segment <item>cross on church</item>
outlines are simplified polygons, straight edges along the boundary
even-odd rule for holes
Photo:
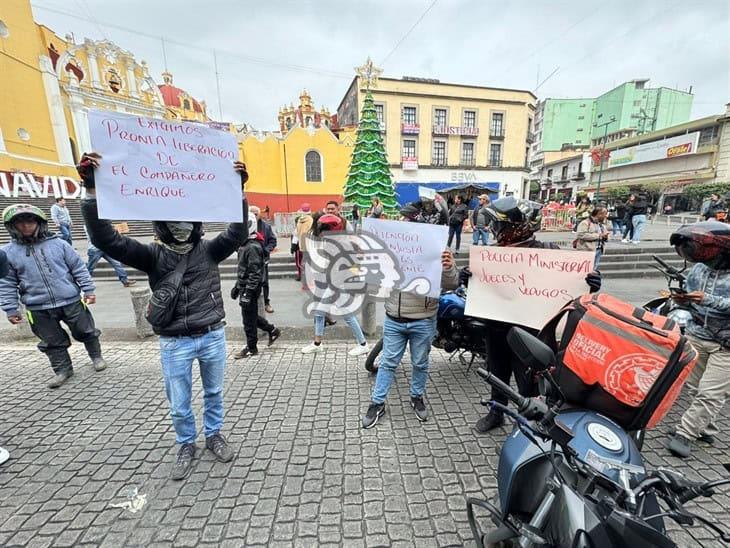
[[[377,87],[377,83],[378,79],[383,72],[383,69],[376,67],[370,57],[368,57],[366,62],[363,66],[355,68],[357,74],[364,81],[366,89],[368,90],[372,87]]]

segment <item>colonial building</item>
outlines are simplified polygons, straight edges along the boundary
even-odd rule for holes
[[[324,107],[317,111],[307,90],[303,90],[299,97],[299,106],[295,108],[293,104],[281,107],[278,114],[278,119],[280,130],[283,134],[295,127],[305,128],[311,125],[316,128],[324,127],[331,128],[336,124],[336,116],[332,116],[328,110]]]
[[[546,161],[539,171],[538,179],[540,186],[539,198],[544,200],[569,201],[576,198],[581,189],[587,186],[590,179],[592,162],[590,153],[579,151],[568,151],[563,155]]]
[[[246,192],[249,202],[264,208],[269,207],[271,213],[297,211],[302,203],[309,203],[313,209],[322,208],[329,199],[341,201],[344,184],[348,170],[354,143],[352,132],[344,131],[337,138],[328,127],[315,128],[312,124],[304,129],[298,125],[283,134],[276,132],[253,132],[239,134],[239,149],[251,176],[246,188]]]
[[[206,110],[207,110],[205,101],[198,101],[187,92],[173,85],[173,74],[165,70],[162,74],[164,83],[158,86],[166,108],[166,118],[184,121],[188,121],[205,122],[209,121]]]
[[[387,154],[394,178],[400,203],[418,198],[418,186],[425,186],[440,190],[458,183],[473,183],[500,195],[527,196],[529,192],[527,158],[531,137],[528,131],[534,112],[536,97],[529,91],[446,83],[431,79],[405,77],[401,79],[379,78],[376,86],[371,89],[381,126]],[[365,81],[359,76],[352,81],[337,110],[337,121],[340,127],[354,127],[358,123],[365,92]]]

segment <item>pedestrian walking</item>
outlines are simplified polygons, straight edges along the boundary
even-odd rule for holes
[[[0,280],[0,305],[13,325],[23,321],[18,309],[20,301],[25,305],[31,330],[41,341],[37,348],[47,356],[55,375],[48,384],[48,388],[58,388],[74,375],[73,364],[68,352],[71,342],[60,322],[66,323],[75,340],[83,343],[96,371],[103,371],[107,366],[102,354],[99,339],[100,331],[96,329],[93,317],[87,305],[96,303],[95,286],[81,258],[66,241],[48,232],[47,216],[38,208],[27,204],[16,204],[6,208],[3,213],[3,222],[12,239],[3,249],[7,255],[9,270],[8,274]]]
[[[672,293],[671,299],[690,310],[692,316],[686,328],[686,335],[698,353],[698,361],[688,380],[687,384],[695,390],[695,395],[690,405],[681,417],[680,423],[668,444],[669,451],[675,455],[684,458],[690,455],[694,443],[698,440],[711,443],[719,431],[716,420],[721,416],[730,387],[730,228],[727,224],[713,220],[683,226],[670,236],[670,242],[682,258],[694,264],[687,276],[685,286],[686,293]]]
[[[598,269],[605,245],[609,235],[603,224],[607,217],[607,208],[598,206],[593,209],[588,218],[584,219],[578,224],[576,238],[574,244],[574,249],[585,251],[594,251],[595,255],[594,264],[594,269]]]
[[[362,220],[359,207],[357,203],[354,203],[352,207],[352,223],[354,232],[358,233],[361,229],[362,224]]]
[[[299,213],[295,220],[295,227],[292,239],[292,246],[291,250],[295,257],[296,275],[296,280],[301,282],[303,271],[303,255],[306,251],[306,239],[308,234],[311,230],[313,221],[310,204],[304,203],[300,206]]]
[[[122,263],[114,259],[94,246],[89,239],[88,233],[84,227],[88,243],[87,252],[87,269],[92,277],[96,266],[102,258],[108,262],[113,268],[119,280],[124,287],[129,287],[135,284],[137,282],[129,279],[128,274]]]
[[[410,347],[411,360],[413,369],[410,387],[410,403],[418,420],[422,422],[428,420],[428,410],[424,399],[428,377],[430,352],[435,332],[439,299],[393,290],[385,303],[386,315],[383,326],[383,344],[381,361],[372,391],[370,404],[362,420],[362,426],[367,429],[375,426],[379,419],[385,412],[385,401],[395,378],[395,372],[402,359],[406,346]],[[440,223],[440,216],[431,214],[432,202],[425,204],[421,201],[405,206],[401,211],[402,217],[411,222],[427,222],[431,224],[445,224],[445,220]],[[441,290],[452,290],[458,288],[458,276],[452,252],[446,248],[441,254]]]
[[[625,224],[626,208],[625,204],[622,201],[618,200],[608,208],[609,214],[608,218],[611,222],[612,226],[612,236],[618,240],[622,239]]]
[[[67,208],[65,198],[61,197],[56,199],[56,203],[51,206],[51,216],[54,223],[61,235],[61,238],[73,246],[72,231],[72,221],[69,210]]]
[[[489,233],[487,225],[488,221],[486,209],[490,202],[488,195],[483,194],[478,197],[478,203],[472,213],[471,222],[471,226],[473,233],[473,245],[479,245],[480,240],[484,243],[481,245],[487,245],[489,240]]]
[[[709,200],[703,209],[702,214],[706,221],[707,220],[717,218],[719,213],[726,213],[727,209],[725,202],[721,199],[720,195],[716,193],[712,193]],[[722,221],[725,217],[722,219],[717,219]]]
[[[251,207],[248,222],[248,240],[238,251],[238,260],[237,281],[231,293],[232,299],[238,299],[241,309],[247,346],[234,355],[234,359],[248,358],[258,354],[258,328],[268,333],[268,346],[272,345],[281,334],[280,330],[258,314],[258,301],[261,294],[265,277],[265,251],[261,240],[262,234],[258,229],[257,219]]]
[[[323,236],[328,233],[344,232],[343,220],[337,215],[326,213],[316,213],[313,219],[313,227],[310,236],[307,240],[307,253],[314,253],[324,246]],[[368,353],[370,349],[357,319],[353,313],[342,313],[333,306],[329,312],[331,315],[342,316],[345,322],[351,329],[357,343],[348,353],[351,356],[360,356]],[[304,354],[314,353],[321,349],[326,323],[332,325],[337,322],[331,321],[327,322],[328,311],[316,310],[314,314],[314,340],[300,350]],[[307,280],[308,284],[314,281]]]
[[[450,209],[449,216],[449,233],[447,245],[450,249],[455,236],[456,243],[455,252],[458,253],[460,248],[462,230],[464,222],[468,216],[468,209],[463,196],[457,195],[453,204]]]
[[[257,222],[257,229],[261,236],[258,240],[263,249],[264,255],[264,264],[262,288],[265,310],[268,314],[274,312],[270,299],[269,271],[270,257],[272,252],[276,249],[277,243],[276,235],[271,225],[262,218],[260,208],[252,205],[249,209],[249,214],[253,215]]]
[[[577,227],[580,221],[587,217],[592,209],[591,201],[588,196],[583,196],[579,201],[576,207],[574,223],[573,228],[573,232],[577,232]]]
[[[233,460],[234,452],[221,433],[224,418],[223,387],[226,360],[225,313],[221,291],[219,264],[237,250],[248,238],[248,207],[245,196],[242,203],[242,223],[233,223],[222,233],[210,240],[203,239],[202,222],[181,222],[157,221],[152,224],[158,241],[146,244],[119,234],[108,220],[99,220],[95,191],[94,172],[102,158],[97,153],[83,155],[78,171],[88,195],[82,202],[82,212],[92,244],[115,259],[146,273],[153,292],[159,289],[173,295],[174,306],[166,309],[170,316],[159,315],[154,318],[153,329],[159,336],[163,378],[179,449],[171,473],[172,480],[182,480],[190,472],[196,452],[196,422],[192,407],[192,364],[198,361],[203,389],[204,412],[203,422],[206,447],[223,463]],[[236,161],[232,167],[240,174],[242,187],[248,179],[245,165]]]
[[[647,221],[647,215],[648,205],[645,196],[641,195],[631,194],[627,205],[629,222],[631,226],[631,232],[630,241],[628,238],[628,233],[625,233],[622,243],[640,244],[641,236]]]

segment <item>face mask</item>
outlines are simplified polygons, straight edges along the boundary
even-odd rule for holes
[[[175,240],[180,243],[183,243],[188,241],[192,233],[194,227],[192,223],[186,222],[167,222],[166,224],[172,235]]]

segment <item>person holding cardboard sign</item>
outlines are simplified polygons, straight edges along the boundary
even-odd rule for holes
[[[489,228],[499,246],[545,249],[560,249],[556,244],[538,241],[535,237],[541,226],[542,217],[540,204],[526,200],[518,200],[513,197],[505,197],[490,203],[486,210]],[[535,395],[534,383],[525,373],[524,368],[518,358],[512,351],[507,342],[507,332],[516,324],[490,320],[491,329],[487,330],[487,365],[490,372],[508,385],[513,374],[520,393],[526,396]],[[489,413],[477,421],[475,428],[478,433],[485,433],[502,425],[504,421],[502,412],[492,408]],[[601,285],[601,273],[593,272],[585,277],[591,292],[598,291]],[[507,395],[494,388],[490,399],[507,406],[508,400]],[[526,329],[533,334],[538,333],[533,329]],[[465,280],[472,274],[467,270]]]
[[[180,480],[189,474],[196,451],[196,423],[192,408],[192,364],[195,359],[199,364],[204,395],[204,431],[207,447],[221,463],[233,460],[234,452],[221,433],[223,422],[223,384],[226,359],[225,317],[218,264],[237,250],[247,239],[248,206],[244,195],[242,203],[242,222],[231,223],[226,230],[211,240],[203,239],[202,222],[178,222],[156,221],[152,224],[159,241],[151,244],[143,244],[114,230],[110,221],[99,219],[95,191],[95,170],[100,166],[101,156],[92,152],[83,156],[78,170],[88,195],[82,203],[82,212],[92,243],[104,253],[147,274],[153,294],[147,316],[160,340],[162,370],[177,442],[180,446],[171,474],[171,479]],[[242,189],[248,178],[245,164],[236,161],[232,167],[239,173]],[[169,313],[169,317],[152,316],[157,302],[167,303],[162,312]]]

